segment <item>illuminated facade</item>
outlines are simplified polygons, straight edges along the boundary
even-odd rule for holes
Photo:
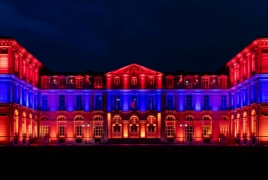
[[[268,38],[257,38],[233,58],[220,70],[214,73],[187,73],[178,71],[171,73],[162,73],[134,63],[116,70],[104,74],[91,71],[78,73],[56,73],[49,70],[14,39],[7,37],[0,37],[0,144],[6,144],[57,143],[69,144],[106,142],[112,139],[159,139],[164,142],[201,144],[206,143],[234,143],[243,144],[268,143]]]

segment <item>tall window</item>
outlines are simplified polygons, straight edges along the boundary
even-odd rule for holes
[[[115,94],[114,97],[113,103],[115,111],[116,110],[120,110],[121,108],[121,98],[119,94]]]
[[[167,79],[166,77],[166,84],[167,88],[173,88],[174,84],[173,79],[172,77],[168,77]]]
[[[76,86],[78,87],[82,87],[83,85],[83,78],[81,77],[77,77],[76,80]]]
[[[209,137],[211,134],[211,126],[202,126],[202,136],[205,137]]]
[[[185,135],[186,139],[188,142],[192,142],[193,141],[194,133],[194,126],[189,126],[188,124],[185,128]]]
[[[65,126],[59,126],[59,137],[65,137]]]
[[[186,95],[186,110],[192,110],[192,95]]]
[[[137,77],[132,77],[131,80],[131,85],[137,85]]]
[[[40,135],[41,137],[45,137],[45,136],[49,135],[50,132],[49,127],[48,125],[44,125],[40,126]]]
[[[171,94],[167,94],[166,105],[166,109],[169,110],[173,110],[174,108],[174,101],[173,103],[174,99],[174,96]]]
[[[15,103],[19,103],[19,95],[18,88],[18,84],[15,84],[14,89],[15,100],[14,98]]]
[[[65,95],[60,95],[59,98],[59,110],[65,110]]]
[[[204,95],[204,110],[208,110],[210,109],[209,105],[210,107],[209,100],[209,95]]]
[[[149,86],[154,85],[154,77],[150,76],[149,78],[148,76],[148,85],[151,85]]]
[[[66,84],[66,79],[62,78],[59,80],[59,86],[65,86]]]
[[[96,77],[94,83],[94,87],[97,88],[101,88],[103,84],[102,83],[102,77]]]
[[[42,81],[42,86],[46,87],[49,86],[49,78],[43,78]]]
[[[227,110],[227,96],[225,95],[221,95],[221,110]]]
[[[76,126],[75,125],[75,129],[76,137],[81,137],[82,135],[82,126],[80,125]]]
[[[147,105],[149,110],[151,110],[155,109],[155,98],[154,94],[149,94],[148,97],[148,105]]]
[[[236,107],[239,108],[240,108],[240,91],[238,91],[237,94],[237,102]]]
[[[103,133],[103,126],[99,125],[95,126],[94,127],[94,136],[97,137],[101,137]]]
[[[203,87],[208,88],[209,86],[209,79],[208,78],[204,78],[203,77],[202,82]]]
[[[114,77],[114,85],[118,86],[119,84],[120,86],[120,77]]]
[[[175,133],[175,127],[173,126],[167,125],[166,128],[166,136],[169,137],[173,137]]]
[[[134,110],[138,108],[137,95],[133,94],[135,95],[131,95],[131,106],[130,104],[131,109],[135,109]]]
[[[82,96],[83,95],[77,95],[76,98],[76,110],[83,110]]]
[[[101,110],[102,108],[102,96],[100,94],[96,94],[98,95],[95,95],[94,102],[94,109],[97,110]]]

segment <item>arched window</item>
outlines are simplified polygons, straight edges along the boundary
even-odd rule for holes
[[[95,121],[102,120],[103,120],[103,117],[101,115],[98,115],[94,116],[93,120]]]
[[[83,121],[84,119],[85,118],[81,115],[76,115],[74,118],[75,121]]]
[[[4,48],[2,50],[1,48],[0,54],[8,54],[8,49]]]
[[[67,117],[62,115],[60,116],[58,116],[57,120],[60,121],[66,121],[67,119]]]
[[[219,119],[222,120],[226,121],[227,119],[227,117],[225,116],[223,116]]]
[[[41,118],[40,121],[49,121],[49,118],[46,116],[45,116]]]
[[[175,119],[175,117],[171,115],[169,115],[165,118],[167,122],[168,121],[174,121]]]
[[[138,117],[134,115],[130,117],[130,121],[132,124],[136,124],[138,120]]]
[[[194,119],[195,118],[191,115],[187,115],[186,117],[185,115],[185,121],[193,121]]]
[[[114,85],[117,85],[115,86],[120,85],[120,77],[116,76],[115,78],[114,76]]]
[[[131,77],[131,85],[137,85],[137,77]]]
[[[147,119],[148,123],[153,124],[156,120],[156,118],[152,115],[150,115],[150,117],[149,115]]]
[[[210,120],[212,119],[208,116],[205,116],[204,115],[203,120]]]
[[[119,115],[115,115],[113,118],[113,123],[115,124],[119,124],[121,121],[121,117]]]

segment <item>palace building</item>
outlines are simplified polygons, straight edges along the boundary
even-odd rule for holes
[[[180,143],[202,144],[206,143],[241,144],[268,144],[268,38],[262,37],[256,39],[247,46],[217,71],[205,73],[188,73],[183,71],[169,72],[160,72],[135,63],[104,73],[91,71],[81,72],[52,72],[14,39],[10,37],[0,37],[0,144],[31,144],[35,143],[46,144],[86,144],[115,142],[119,143],[133,140],[144,142]]]

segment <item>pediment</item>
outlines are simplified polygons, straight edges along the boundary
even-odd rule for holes
[[[163,75],[162,73],[145,67],[134,63],[132,64],[131,64],[127,66],[123,67],[113,71],[106,73],[106,75],[110,74],[115,75],[124,75],[122,74],[135,75],[143,74],[150,75],[156,75],[158,74]]]

